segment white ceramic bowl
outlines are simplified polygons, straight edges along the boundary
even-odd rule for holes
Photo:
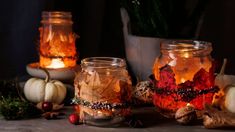
[[[73,81],[75,77],[76,73],[80,72],[81,70],[81,69],[80,65],[76,65],[75,67],[63,68],[54,69],[46,68],[46,69],[49,73],[50,74],[50,78],[53,79],[63,81]],[[46,77],[46,73],[41,69],[38,62],[34,62],[36,63],[31,63],[26,66],[26,69],[29,75],[34,76],[32,77],[44,78]]]

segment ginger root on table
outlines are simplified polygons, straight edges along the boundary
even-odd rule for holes
[[[203,116],[203,124],[205,128],[235,128],[235,114],[225,111],[220,111],[214,108],[207,108]]]

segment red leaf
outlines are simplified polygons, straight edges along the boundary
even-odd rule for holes
[[[159,88],[173,89],[177,88],[176,82],[174,77],[175,75],[173,71],[169,65],[167,65],[163,67],[160,69],[160,78],[157,83],[156,86]]]
[[[187,81],[178,85],[178,89],[181,88],[193,88],[194,84],[194,82],[187,80]]]
[[[206,89],[210,88],[214,86],[214,81],[215,77],[214,74],[215,66],[212,62],[212,66],[209,70],[209,71],[208,73],[205,69],[201,68],[194,76],[193,80],[194,84],[194,88],[198,90]]]
[[[178,85],[176,85],[175,75],[173,71],[169,65],[167,65],[161,68],[159,74],[160,78],[158,79],[156,83],[156,88],[161,92],[156,92],[153,96],[153,101],[154,105],[164,110],[175,111],[179,108],[184,106],[188,103],[190,103],[195,106],[195,108],[200,110],[204,108],[204,104],[206,103],[210,104],[212,101],[214,92],[205,93],[202,91],[209,90],[214,87],[214,80],[215,78],[214,74],[215,66],[213,63],[212,66],[209,70],[209,72],[202,68],[194,75],[193,80],[193,81],[188,80],[185,82]]]

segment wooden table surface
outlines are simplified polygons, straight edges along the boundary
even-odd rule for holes
[[[147,107],[137,108],[133,110],[133,112],[137,118],[141,120],[145,126],[145,128],[131,128],[127,126],[112,128],[107,128],[97,127],[81,124],[83,125],[74,125],[69,123],[68,119],[68,115],[73,112],[71,107],[67,107],[60,111],[63,111],[67,114],[60,119],[52,120],[47,120],[43,118],[30,119],[22,120],[8,121],[4,119],[1,116],[0,123],[0,132],[110,132],[164,132],[198,132],[207,132],[214,131],[218,132],[231,131],[235,131],[235,130],[210,129],[206,129],[200,124],[192,126],[185,126],[179,125],[176,121],[172,120],[166,119],[158,115],[158,114],[154,109],[153,107]]]

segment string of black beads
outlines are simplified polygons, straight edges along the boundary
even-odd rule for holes
[[[154,91],[157,93],[163,95],[167,95],[176,94],[180,96],[183,101],[189,102],[198,96],[201,95],[209,93],[215,93],[219,91],[219,89],[216,85],[215,87],[207,88],[209,89],[197,90],[193,90],[195,89],[188,87],[190,88],[181,88],[177,90],[169,90],[162,88],[158,88]]]
[[[92,109],[97,110],[105,110],[120,109],[127,108],[129,105],[126,103],[116,103],[100,102],[96,102],[92,103],[88,101],[82,99],[78,97],[77,97],[72,100],[72,104],[78,104]]]

